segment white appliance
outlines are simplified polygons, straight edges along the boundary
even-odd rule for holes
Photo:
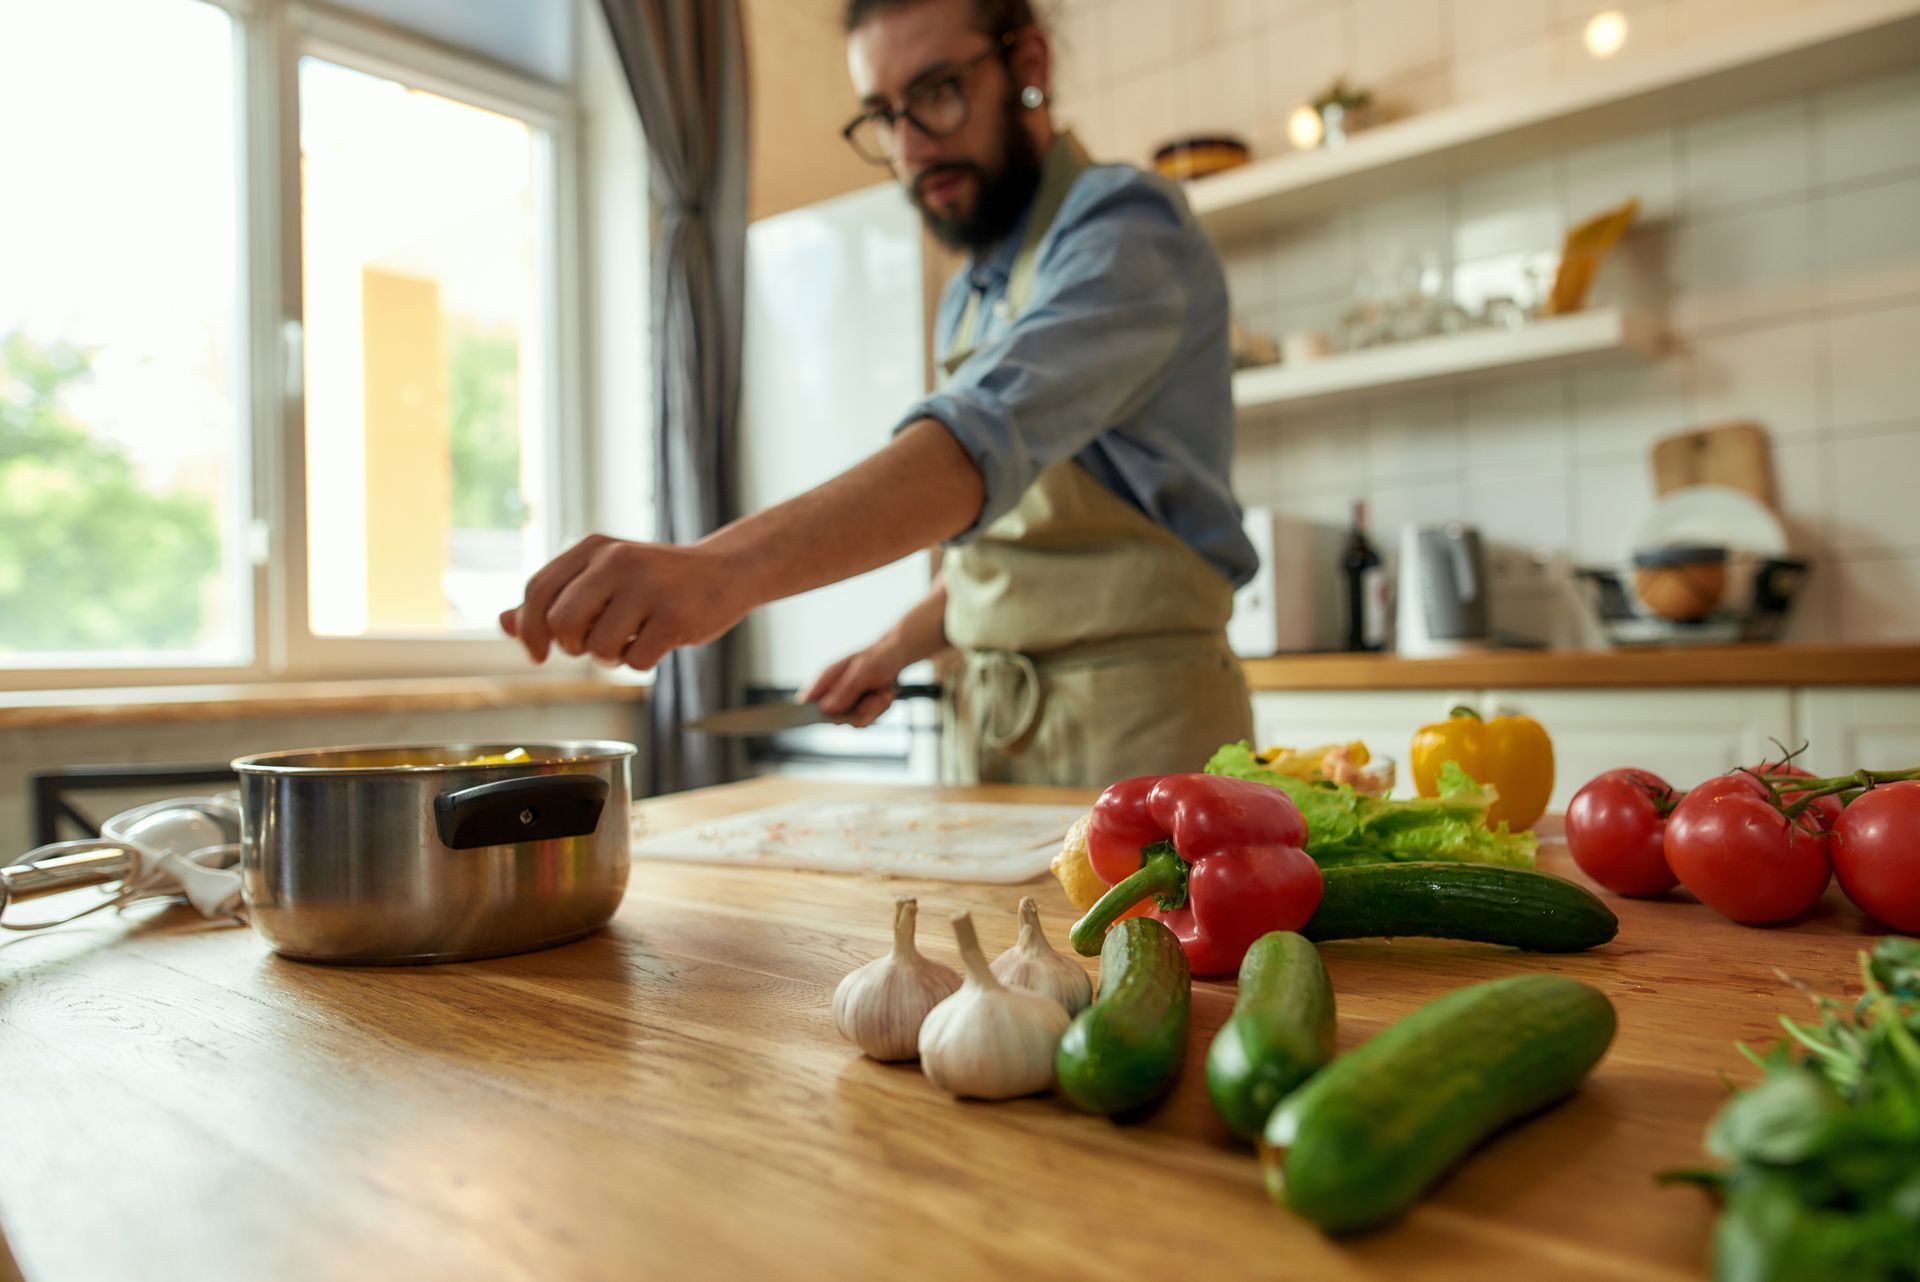
[[[1489,574],[1478,530],[1456,522],[1439,525],[1403,527],[1397,596],[1396,651],[1409,657],[1431,657],[1487,649],[1490,635]]]
[[[1330,531],[1305,520],[1280,515],[1267,506],[1246,508],[1242,525],[1261,562],[1254,578],[1237,592],[1227,632],[1231,648],[1240,657],[1259,657],[1324,648],[1331,644],[1329,614],[1325,597],[1337,553],[1328,548]]]
[[[812,488],[885,446],[901,414],[927,390],[920,220],[896,184],[889,183],[754,222],[747,231],[742,401],[739,427],[740,501],[745,511],[759,510]],[[770,604],[746,619],[739,640],[747,698],[802,688],[830,662],[871,642],[927,591],[928,558],[915,556],[850,580]],[[877,778],[932,782],[937,776],[937,707],[927,700],[909,700],[866,731],[822,725],[780,735],[779,769],[842,778]],[[915,670],[902,680],[930,680],[932,674]]]

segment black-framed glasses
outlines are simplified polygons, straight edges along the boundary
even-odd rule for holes
[[[904,118],[930,138],[944,138],[962,129],[968,122],[970,109],[965,89],[966,78],[987,59],[1003,54],[1017,40],[1018,32],[1007,32],[995,44],[940,75],[913,84],[899,109],[884,106],[871,108],[849,122],[841,131],[843,137],[864,160],[877,165],[889,165],[897,154],[897,123]]]

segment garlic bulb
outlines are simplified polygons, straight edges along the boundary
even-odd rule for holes
[[[991,971],[1004,985],[1033,991],[1058,1001],[1070,1016],[1090,1005],[1092,998],[1092,981],[1080,966],[1051,948],[1043,933],[1035,900],[1026,896],[1019,905],[1020,929],[1018,940],[992,963]]]
[[[881,1061],[911,1060],[916,1056],[918,1033],[927,1014],[960,986],[960,977],[950,968],[926,959],[913,944],[917,909],[915,899],[903,896],[894,902],[894,943],[890,953],[849,973],[837,987],[832,1006],[835,1023],[840,1032],[870,1056]]]
[[[1053,1081],[1055,1050],[1070,1021],[1066,1009],[1052,999],[1030,991],[1004,986],[993,974],[980,947],[970,916],[964,912],[952,918],[967,973],[960,990],[935,1007],[920,1028],[919,1051],[923,1070],[934,1084],[957,1096],[1000,1100],[1045,1090]]]

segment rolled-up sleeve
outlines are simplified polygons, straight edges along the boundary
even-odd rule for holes
[[[1093,198],[1076,210],[1070,198],[1042,249],[1028,308],[1005,332],[973,353],[942,388],[909,409],[896,430],[928,417],[944,424],[974,461],[984,479],[985,501],[974,525],[954,539],[963,542],[1013,507],[1043,468],[1078,453],[1113,424],[1124,421],[1158,389],[1178,348],[1188,303],[1179,268],[1184,248],[1181,211],[1169,195],[1149,185],[1129,184]]]

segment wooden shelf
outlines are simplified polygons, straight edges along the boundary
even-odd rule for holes
[[[1603,651],[1495,651],[1423,660],[1372,654],[1308,654],[1244,660],[1249,683],[1255,691],[1339,690],[1441,690],[1576,688],[1883,686],[1920,684],[1920,645],[1754,645],[1736,646],[1638,648]]]
[[[1414,188],[1443,184],[1489,168],[1518,163],[1643,129],[1686,121],[1868,76],[1920,61],[1920,0],[1832,0],[1817,7],[1768,18],[1744,19],[1721,35],[1617,63],[1601,63],[1535,91],[1442,108],[1365,131],[1339,150],[1290,152],[1190,183],[1187,198],[1197,218],[1221,241],[1256,233],[1291,221]]]
[[[1236,372],[1232,381],[1235,407],[1244,411],[1273,407],[1303,408],[1418,387],[1479,380],[1525,368],[1657,354],[1661,343],[1658,326],[1645,317],[1613,307],[1536,321],[1519,330],[1474,330],[1330,356],[1296,365],[1262,366]]]
[[[59,726],[151,724],[311,715],[463,710],[599,702],[635,702],[645,699],[649,686],[596,679],[530,677],[336,681],[0,692],[0,730],[24,730]]]

